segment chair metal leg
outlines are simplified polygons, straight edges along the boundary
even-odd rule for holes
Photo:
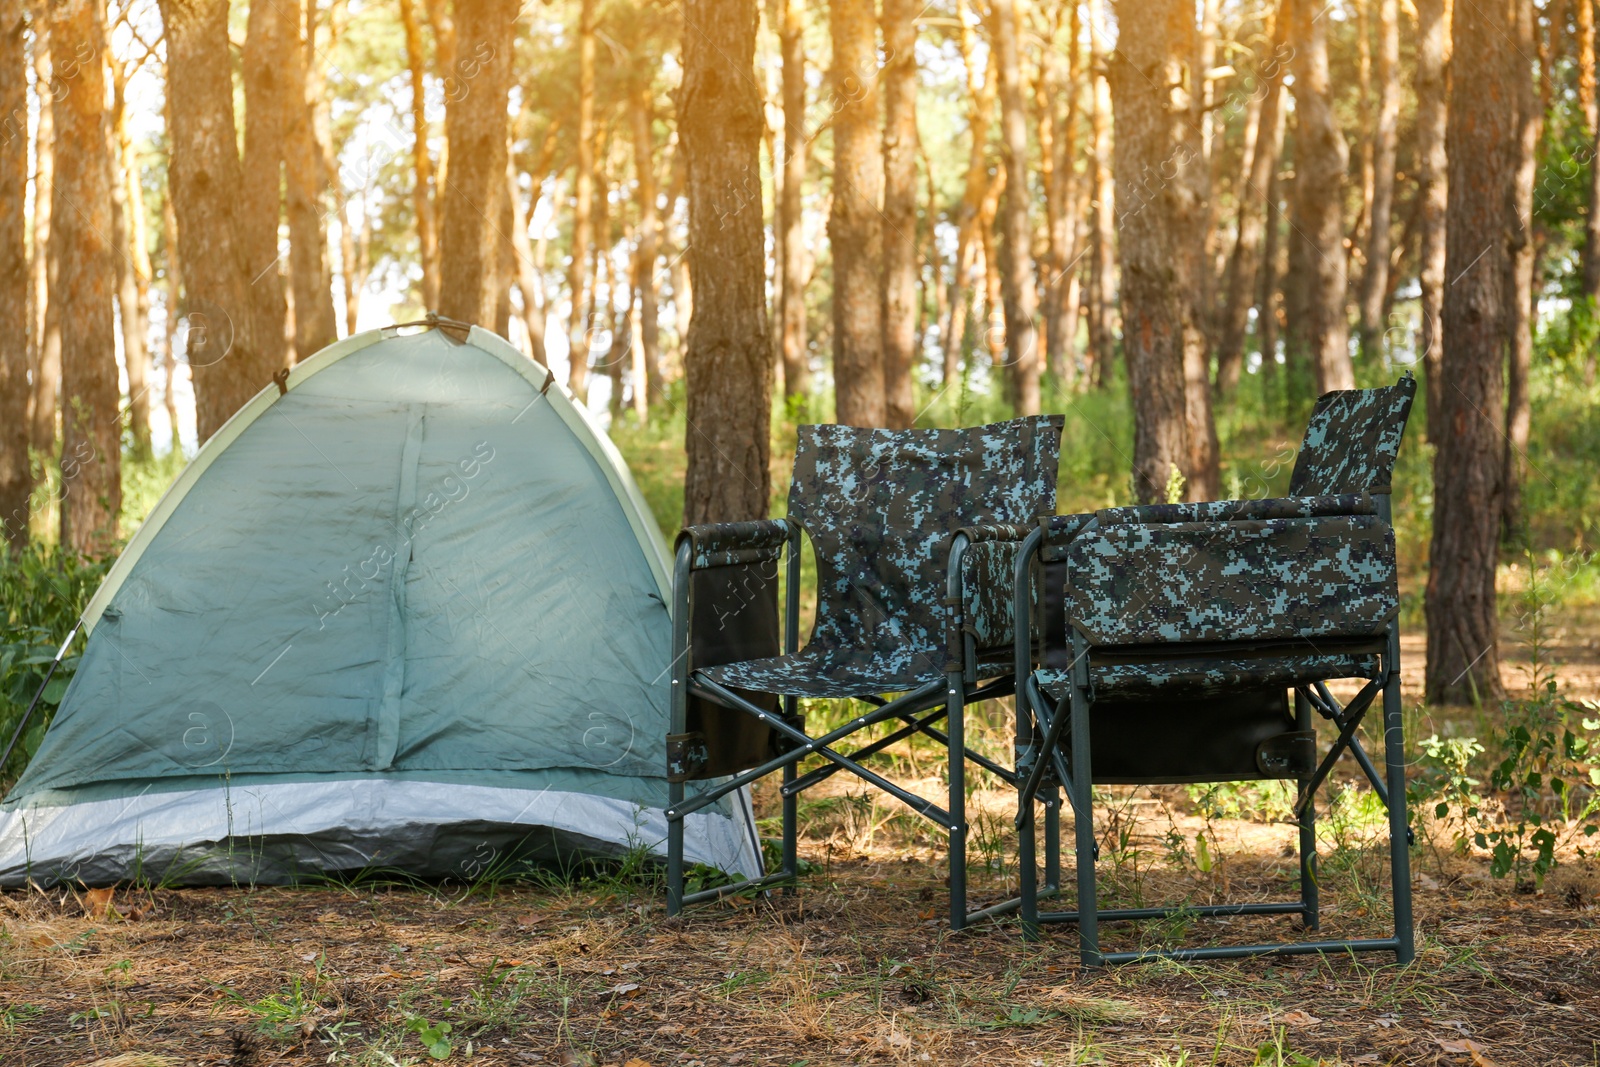
[[[782,810],[781,873],[787,878],[782,893],[787,896],[794,895],[797,891],[794,881],[798,876],[797,842],[797,817],[798,795],[784,795],[781,800]],[[795,764],[789,764],[783,770],[785,785],[792,781],[797,773]]]
[[[1299,814],[1300,896],[1303,909],[1302,924],[1304,929],[1315,930],[1320,927],[1316,833],[1316,797],[1305,794],[1312,782],[1308,775],[1298,781],[1298,791],[1307,798]],[[1315,726],[1310,702],[1297,690],[1294,697],[1296,730],[1314,730]]]
[[[1018,851],[1019,883],[1019,911],[1024,941],[1037,941],[1040,937],[1040,928],[1038,906],[1038,892],[1036,862],[1036,819],[1030,817],[1020,820]],[[1019,781],[1019,803],[1031,805],[1031,801],[1023,800]]]
[[[967,914],[966,821],[964,731],[964,681],[960,669],[947,674],[946,686],[949,783],[948,813],[950,817],[949,844],[950,916],[953,931],[964,928]]]
[[[1409,854],[1409,839],[1406,797],[1403,724],[1398,657],[1398,630],[1391,624],[1386,664],[1387,676],[1383,693],[1385,729],[1385,759],[1388,783],[1391,863],[1397,961],[1402,964],[1411,963],[1415,956]]]
[[[1095,860],[1095,835],[1092,813],[1092,791],[1090,706],[1087,694],[1080,685],[1074,684],[1071,691],[1072,787],[1076,791],[1075,814],[1075,830],[1080,956],[1084,967],[1100,966],[1102,962],[1099,946]]]
[[[684,891],[683,848],[684,825],[682,817],[675,818],[668,815],[667,912],[669,917],[681,913]],[[677,805],[683,799],[684,789],[682,783],[669,783],[669,807]]]
[[[1059,789],[1053,785],[1045,789],[1044,798],[1045,809],[1044,830],[1044,880],[1047,891],[1058,891],[1061,883],[1060,838],[1060,821],[1062,800]]]

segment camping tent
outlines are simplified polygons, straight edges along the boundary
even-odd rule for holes
[[[266,387],[205,444],[131,541],[86,610],[84,655],[39,751],[0,809],[0,884],[70,879],[93,884],[138,877],[171,883],[286,882],[326,873],[397,869],[422,877],[475,877],[514,858],[624,853],[665,844],[670,583],[662,538],[617,452],[546,370],[488,331],[435,328],[412,334],[393,327],[348,338],[295,367],[282,387]],[[686,827],[693,860],[751,876],[761,865],[746,797]]]

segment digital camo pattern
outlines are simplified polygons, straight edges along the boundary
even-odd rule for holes
[[[1294,518],[1311,518],[1336,515],[1376,515],[1376,503],[1365,493],[1344,495],[1142,505],[1101,510],[1095,515],[1101,526],[1124,524],[1170,524]]]
[[[817,560],[818,610],[810,641],[799,654],[706,669],[705,675],[723,684],[756,691],[834,697],[901,691],[943,676],[950,611],[946,606],[948,547],[956,529],[981,524],[1030,524],[1054,511],[1062,417],[1044,416],[966,429],[892,431],[835,425],[801,426],[789,499],[789,519],[800,524],[811,539]]]
[[[779,558],[788,536],[788,526],[783,520],[758,520],[735,523],[708,524],[687,528],[680,533],[679,540],[688,539],[692,545],[692,565],[694,569],[775,561]]]
[[[978,650],[1009,649],[1014,640],[1014,588],[1016,560],[1021,538],[1012,541],[992,540],[969,545],[962,558],[962,629],[972,635]]]
[[[1096,696],[1116,694],[1156,695],[1163,691],[1181,691],[1184,696],[1218,696],[1234,690],[1280,685],[1284,687],[1339,678],[1376,679],[1380,666],[1378,656],[1369,654],[1313,654],[1267,658],[1211,657],[1163,663],[1096,663],[1090,654],[1090,681]],[[1071,681],[1069,669],[1049,666],[1037,672],[1039,684],[1047,694],[1059,700],[1067,694]]]
[[[1041,559],[1046,562],[1058,562],[1065,558],[1066,550],[1070,544],[1088,524],[1097,517],[1092,514],[1053,515],[1041,521],[1043,536],[1041,547]]]
[[[1417,385],[1409,373],[1394,386],[1367,390],[1336,391],[1321,395],[1315,406],[1291,476],[1289,493],[1296,496],[1389,491],[1391,476]]]
[[[1167,525],[1115,525],[1092,530],[1073,541],[1068,550],[1067,609],[1069,620],[1096,646],[1187,642],[1372,635],[1381,632],[1398,607],[1393,530],[1374,515]]]

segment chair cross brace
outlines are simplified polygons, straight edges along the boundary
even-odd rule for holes
[[[664,812],[668,818],[675,820],[706,807],[724,795],[814,753],[821,755],[905,803],[915,811],[948,830],[955,830],[952,817],[942,808],[898,786],[846,756],[834,751],[829,745],[867,726],[898,716],[905,706],[910,706],[945,685],[944,681],[932,682],[819,738],[812,738],[777,715],[759,707],[718,683],[698,676],[691,683],[691,692],[747,712],[797,743],[797,747],[759,766],[736,775],[715,788],[670,807]]]
[[[948,748],[949,739],[947,734],[932,725],[949,715],[947,704],[937,704],[933,713],[920,719],[914,718],[925,708],[906,708],[896,715],[908,725],[849,754],[848,759],[857,761],[871,756],[919,732]],[[845,768],[835,762],[813,770],[782,786],[780,791],[783,796],[797,795]],[[965,757],[1011,784],[1015,785],[1015,776],[1012,771],[968,748],[964,748]],[[1004,695],[1011,687],[1011,678],[1004,678],[966,694],[968,702]],[[882,700],[874,700],[879,707],[885,706]]]
[[[1336,701],[1330,706],[1317,699],[1312,699],[1305,687],[1297,687],[1318,710],[1341,728],[1338,738],[1302,790],[1293,811],[1297,817],[1303,814],[1308,804],[1312,803],[1316,792],[1328,775],[1344,750],[1354,745],[1356,751],[1360,751],[1360,746],[1354,735],[1374,699],[1384,687],[1383,680],[1375,679],[1369,681],[1348,704],[1334,714],[1329,713],[1338,706]],[[1380,788],[1387,808],[1387,793]],[[1365,771],[1365,762],[1358,756],[1358,762],[1362,762]],[[1332,702],[1331,695],[1326,698]]]

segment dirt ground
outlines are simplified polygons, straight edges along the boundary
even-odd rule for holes
[[[431,1063],[554,1064],[630,1067],[875,1063],[1228,1065],[1381,1064],[1600,1064],[1600,867],[1569,856],[1542,887],[1489,878],[1485,861],[1423,846],[1415,854],[1418,961],[1403,970],[1383,955],[1079,968],[1072,928],[1056,927],[1032,944],[1008,921],[949,931],[941,850],[905,816],[858,790],[823,799],[808,819],[803,854],[813,865],[799,893],[735,901],[667,920],[655,875],[422,887],[370,884],[297,888],[7,892],[0,895],[0,1060],[6,1067]],[[1203,819],[1178,791],[1124,791],[1104,816],[1133,828],[1124,839],[1107,823],[1103,902],[1288,899],[1294,895],[1293,827],[1249,817]],[[1387,935],[1390,921],[1384,836],[1359,819],[1328,831],[1323,848],[1323,937]],[[1108,947],[1185,943],[1226,944],[1302,936],[1287,917],[1118,924],[1104,928]],[[1593,697],[1600,682],[1600,651],[1585,624],[1552,635],[1570,694]],[[975,848],[975,901],[999,900],[1010,887],[985,868],[983,846]],[[1174,846],[1202,831],[1211,832],[1216,854],[1174,862]],[[1008,799],[998,791],[977,800],[990,830],[1003,824]],[[1408,687],[1420,683],[1421,649],[1407,644]],[[1514,647],[1506,665],[1508,684],[1521,685]]]

